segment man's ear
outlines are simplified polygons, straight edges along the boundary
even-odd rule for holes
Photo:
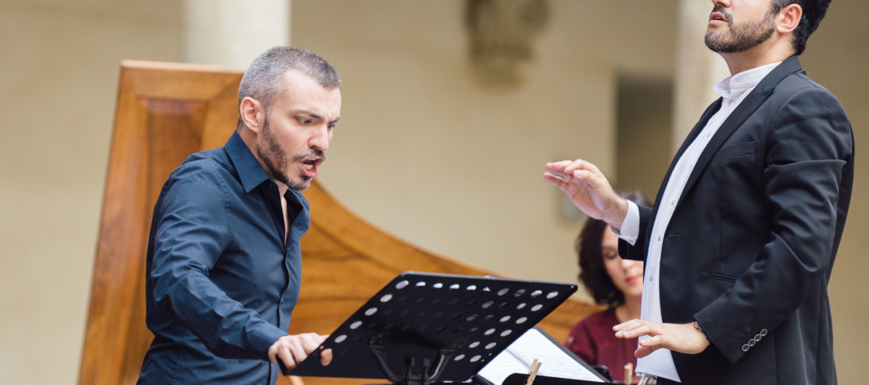
[[[249,96],[242,100],[239,106],[239,115],[244,125],[250,129],[250,130],[258,135],[260,134],[265,122],[265,110],[261,102]]]
[[[780,11],[776,19],[776,31],[781,34],[788,34],[793,32],[799,25],[803,12],[801,6],[797,4],[791,4]]]

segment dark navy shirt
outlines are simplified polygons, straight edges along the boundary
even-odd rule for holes
[[[163,188],[154,209],[147,254],[146,287],[147,325],[155,337],[145,357],[138,384],[275,384],[279,373],[277,366],[268,362],[267,349],[287,331],[292,311],[298,299],[301,269],[300,238],[310,227],[309,206],[301,193],[291,189],[286,192],[290,230],[284,246],[284,230],[279,188],[269,178],[238,134],[234,133],[223,148],[193,154],[170,175]]]

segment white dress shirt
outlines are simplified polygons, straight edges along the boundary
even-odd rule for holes
[[[745,98],[780,62],[751,69],[726,78],[714,87],[714,91],[723,98],[722,106],[710,119],[701,132],[681,156],[672,172],[661,198],[650,237],[647,241],[649,246],[645,266],[641,313],[641,319],[658,323],[662,322],[659,279],[661,253],[665,232],[672,217],[677,203],[694,168],[695,164],[713,136],[724,122]],[[681,382],[670,351],[666,349],[660,349],[646,357],[638,359],[636,373],[652,377],[663,377],[674,381]],[[621,227],[619,237],[633,245],[639,236],[639,209],[634,202],[628,201],[628,213]]]

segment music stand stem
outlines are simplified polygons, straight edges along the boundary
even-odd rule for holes
[[[415,370],[419,365],[419,358],[415,357],[405,357],[405,373],[396,373],[390,365],[385,343],[386,339],[386,333],[379,333],[372,336],[369,340],[369,347],[381,372],[387,380],[396,385],[429,385],[437,381],[444,371],[448,362],[458,347],[465,342],[466,338],[461,338],[457,339],[447,346],[439,350],[437,362],[433,370],[430,370],[431,366],[431,359],[427,358],[422,358],[422,369],[420,373]]]

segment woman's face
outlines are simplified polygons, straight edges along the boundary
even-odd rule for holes
[[[618,253],[618,239],[608,226],[606,225],[602,241],[602,258],[607,272],[618,290],[619,290],[627,297],[641,297],[642,293],[643,262],[630,260],[621,258]]]

